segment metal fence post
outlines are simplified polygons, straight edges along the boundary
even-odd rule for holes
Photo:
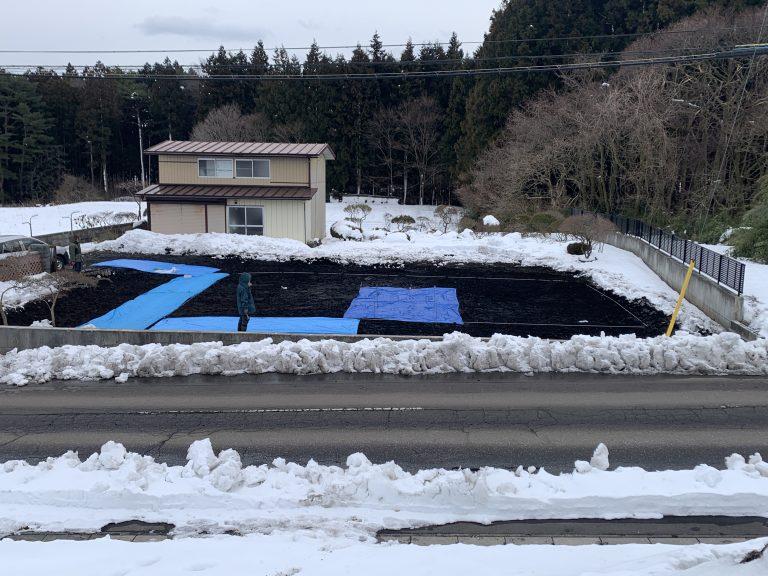
[[[720,262],[717,266],[717,283],[720,284],[720,278],[723,274],[723,256],[724,255],[720,254]]]

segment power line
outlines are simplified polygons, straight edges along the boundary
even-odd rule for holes
[[[393,68],[407,66],[458,65],[465,65],[483,62],[497,62],[509,60],[548,60],[585,57],[604,58],[620,56],[645,56],[657,54],[667,54],[675,52],[690,52],[696,50],[712,49],[710,45],[696,47],[674,48],[654,50],[622,51],[588,52],[579,52],[552,54],[521,54],[493,57],[475,58],[401,61],[396,60],[386,61],[353,62],[345,60],[342,64],[352,67],[367,67],[376,66]],[[39,68],[54,70],[70,68],[77,70],[91,69],[95,65],[77,65],[67,64],[53,65],[31,64],[0,64],[0,69],[12,69],[33,70]],[[228,64],[215,64],[215,68],[236,70],[252,68],[253,64],[247,63],[230,63]],[[110,64],[107,68],[126,70],[140,70],[151,64]],[[206,63],[176,63],[180,68],[201,70],[205,67]],[[338,67],[341,63],[334,61],[312,63],[312,67],[325,67],[329,68]]]
[[[631,38],[652,35],[673,35],[696,34],[716,32],[732,32],[757,29],[757,25],[743,27],[705,28],[686,30],[654,30],[642,32],[611,34],[578,35],[551,37],[518,38],[494,40],[487,39],[476,41],[461,41],[460,45],[505,44],[519,44],[537,42],[556,42],[584,40]],[[177,53],[217,53],[220,47],[200,49],[125,49],[83,50],[41,49],[0,49],[0,54],[135,54],[162,53],[166,54]],[[368,44],[359,44],[316,46],[321,50],[330,50],[368,48]],[[264,48],[265,51],[286,50],[292,51],[309,50],[314,46],[287,47],[286,46]],[[411,43],[413,47],[436,46],[449,46],[450,42],[435,41],[429,42]],[[254,47],[228,49],[224,51],[231,53],[252,51]],[[381,44],[382,48],[400,48],[405,47],[410,43],[399,44]]]
[[[508,67],[445,70],[360,73],[306,74],[231,74],[198,76],[193,74],[137,74],[133,73],[121,74],[108,73],[94,76],[76,76],[71,78],[81,80],[159,80],[210,81],[323,81],[409,79],[447,77],[464,77],[502,75],[517,73],[557,72],[605,68],[618,68],[675,64],[685,64],[703,61],[729,59],[768,54],[768,45],[755,47],[746,52],[742,49],[736,49],[725,51],[653,58],[606,61],[597,61],[562,64],[535,65]],[[5,72],[0,75],[13,75]]]

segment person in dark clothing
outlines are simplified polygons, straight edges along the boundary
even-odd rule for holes
[[[74,234],[69,245],[69,254],[70,260],[73,264],[73,267],[76,272],[81,272],[83,260],[82,255],[82,251],[78,236]]]
[[[250,315],[255,313],[255,306],[253,297],[251,291],[251,275],[248,273],[241,273],[237,290],[237,304],[238,312],[240,316],[238,326],[238,332],[245,332],[247,329]]]

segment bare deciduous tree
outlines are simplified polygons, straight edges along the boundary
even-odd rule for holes
[[[396,112],[403,135],[402,146],[406,152],[410,162],[419,174],[419,204],[423,205],[426,185],[428,178],[434,174],[435,162],[438,156],[437,144],[440,136],[439,130],[440,118],[436,102],[430,97],[425,96],[405,102]]]
[[[375,114],[369,124],[369,138],[379,160],[382,165],[386,168],[388,176],[388,188],[390,196],[394,195],[395,185],[394,186],[395,170],[397,162],[397,151],[401,149],[400,130],[398,123],[398,114],[392,109],[383,108]]]
[[[449,229],[457,224],[461,216],[461,213],[459,209],[451,206],[442,205],[435,208],[434,214],[438,219],[443,229],[443,233],[447,233]]]
[[[205,119],[194,126],[191,135],[191,140],[202,141],[237,141],[250,142],[264,141],[268,131],[269,124],[265,116],[258,113],[246,115],[242,115],[240,110],[235,104],[227,104],[209,112]]]
[[[38,277],[29,277],[27,286],[33,289],[36,293],[40,294],[40,300],[44,302],[49,309],[51,324],[56,327],[55,307],[61,295],[77,288],[86,288],[98,286],[99,279],[90,276],[84,273],[80,273],[65,269],[58,272]]]
[[[596,215],[584,214],[586,215],[574,216],[565,219],[560,225],[558,230],[562,233],[575,238],[584,246],[584,257],[589,258],[595,246],[601,246],[607,239],[608,235],[617,231],[616,226],[610,221]]]

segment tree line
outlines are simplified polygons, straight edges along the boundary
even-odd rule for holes
[[[486,77],[428,77],[322,80],[254,80],[237,77],[260,75],[289,76],[339,74],[365,74],[504,67],[537,62],[564,62],[563,54],[613,51],[625,47],[635,34],[657,30],[705,5],[716,4],[740,8],[760,0],[570,0],[562,4],[544,0],[504,0],[492,16],[483,43],[470,54],[455,33],[448,43],[407,44],[396,51],[386,49],[378,33],[365,45],[359,45],[347,56],[329,54],[314,44],[302,59],[282,48],[269,53],[260,41],[249,52],[220,49],[203,60],[199,67],[190,67],[168,59],[131,70],[99,63],[83,68],[69,66],[61,72],[37,67],[21,75],[0,74],[0,202],[50,201],[65,173],[80,177],[103,195],[119,193],[122,183],[141,180],[139,133],[145,148],[168,138],[179,140],[207,134],[224,136],[223,126],[235,126],[241,138],[286,141],[329,142],[338,156],[328,167],[329,188],[345,193],[370,192],[394,194],[410,202],[450,203],[457,187],[472,181],[475,162],[504,129],[508,114],[536,98],[544,90],[563,87],[563,78],[553,74],[540,73]],[[688,42],[696,44],[696,35],[687,35]],[[228,81],[209,77],[226,74]],[[146,169],[152,179],[155,166]]]

